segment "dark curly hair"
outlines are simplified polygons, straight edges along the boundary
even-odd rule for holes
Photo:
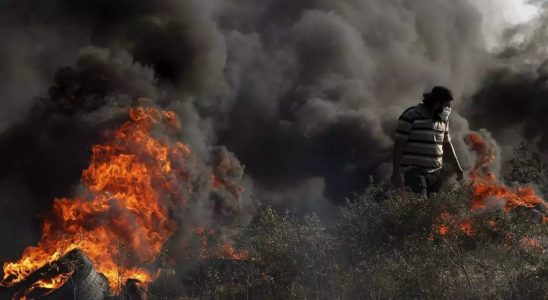
[[[437,102],[441,102],[451,100],[453,100],[453,96],[451,91],[446,87],[442,86],[435,86],[432,90],[431,92],[423,94],[423,101],[422,101],[427,107],[431,107]]]

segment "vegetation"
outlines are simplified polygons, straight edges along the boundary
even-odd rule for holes
[[[166,288],[165,281],[161,288],[151,287],[149,299],[181,299],[202,298],[225,299],[357,299],[416,298],[427,299],[494,298],[545,299],[548,295],[548,256],[546,251],[548,234],[548,226],[544,223],[532,222],[527,209],[517,209],[510,212],[495,208],[474,215],[470,209],[472,200],[471,189],[466,184],[446,185],[441,192],[427,199],[411,194],[387,191],[380,185],[372,182],[367,189],[351,198],[340,210],[339,217],[327,225],[314,215],[296,216],[291,211],[278,212],[267,206],[259,206],[253,221],[233,238],[237,246],[249,250],[249,259],[241,261],[227,260],[207,260],[201,263],[199,268],[183,274],[173,273],[172,284]],[[514,180],[534,172],[534,160],[520,160],[518,156],[511,164]],[[541,176],[528,179],[543,180]]]
[[[520,184],[532,184],[536,185],[544,196],[548,196],[548,167],[546,163],[542,161],[540,154],[535,152],[531,152],[527,146],[522,142],[519,146],[514,149],[513,158],[508,163],[509,167],[509,171],[504,180],[509,184],[519,183]]]

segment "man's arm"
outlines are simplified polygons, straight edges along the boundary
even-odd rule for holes
[[[444,157],[447,161],[455,166],[457,174],[457,179],[459,180],[463,179],[464,173],[464,172],[460,164],[457,156],[453,146],[450,140],[446,140],[443,144]]]

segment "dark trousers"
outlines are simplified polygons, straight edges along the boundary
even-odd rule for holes
[[[406,188],[410,189],[412,192],[420,194],[424,196],[428,196],[432,193],[439,192],[443,181],[442,178],[441,169],[430,173],[425,170],[418,168],[412,168],[405,171],[403,175]]]

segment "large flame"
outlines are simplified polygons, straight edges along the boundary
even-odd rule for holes
[[[472,209],[476,211],[487,206],[487,201],[490,197],[494,197],[503,201],[504,209],[508,211],[518,207],[534,208],[540,205],[545,205],[544,201],[534,190],[532,186],[520,186],[513,188],[508,187],[498,182],[496,176],[490,171],[489,166],[495,159],[495,155],[492,149],[482,136],[476,133],[472,133],[465,136],[465,141],[469,146],[477,155],[476,162],[469,175],[470,182],[472,187],[473,197]]]
[[[108,135],[107,142],[93,147],[91,161],[88,168],[83,171],[81,182],[85,188],[79,196],[73,199],[61,198],[54,200],[53,214],[44,221],[42,237],[37,246],[27,247],[18,261],[4,263],[2,285],[11,286],[22,281],[39,268],[58,259],[71,250],[79,248],[89,257],[97,271],[105,275],[113,291],[118,291],[123,280],[129,278],[136,279],[146,284],[154,279],[155,273],[145,267],[147,263],[153,262],[161,250],[164,243],[174,232],[175,224],[169,217],[168,204],[185,204],[184,189],[189,176],[185,168],[190,149],[181,142],[171,142],[166,138],[154,136],[150,132],[178,131],[180,126],[175,113],[151,108],[132,108],[129,112],[130,120]],[[39,282],[36,286],[55,289],[65,283],[62,279],[48,282]]]
[[[486,140],[479,133],[470,133],[464,137],[465,142],[476,155],[476,160],[474,166],[469,174],[469,181],[472,191],[472,205],[471,209],[473,213],[478,213],[489,207],[489,202],[495,199],[497,203],[502,203],[502,208],[508,212],[518,207],[533,208],[540,206],[546,207],[546,203],[534,190],[532,186],[520,186],[512,188],[498,182],[497,178],[491,170],[490,165],[496,158],[495,152]],[[450,224],[455,224],[457,229],[462,233],[471,236],[474,232],[472,219],[468,218],[460,220],[446,212],[444,212],[435,220],[434,229],[439,235],[445,235],[449,233],[451,229]],[[496,222],[490,219],[489,223],[492,228],[496,229]],[[543,221],[548,223],[548,217],[544,216]]]

